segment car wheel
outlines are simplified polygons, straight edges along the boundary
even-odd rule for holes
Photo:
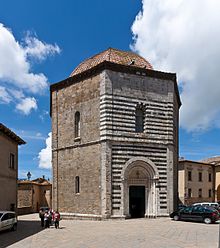
[[[180,219],[178,215],[175,215],[173,218],[173,220],[178,221]]]
[[[204,218],[204,223],[207,224],[211,224],[212,222],[212,220],[211,219],[207,217],[208,218]]]
[[[16,231],[17,229],[17,224],[13,224],[12,228],[11,229],[12,231]]]

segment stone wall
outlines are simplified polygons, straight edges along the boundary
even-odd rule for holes
[[[20,181],[22,182],[18,182],[18,203],[19,213],[23,214],[28,212],[29,210],[29,213],[38,212],[41,206],[42,207],[52,207],[51,201],[52,195],[52,185],[50,184],[43,184],[37,183],[30,181]]]
[[[112,215],[122,215],[122,187],[121,174],[123,167],[128,160],[133,157],[144,157],[148,158],[155,163],[159,172],[159,188],[158,215],[162,215],[167,214],[174,209],[177,201],[177,169],[178,147],[178,106],[174,82],[172,81],[146,77],[146,75],[134,75],[106,70],[102,74],[100,104],[100,135],[102,141],[111,140],[112,152],[111,150],[112,166],[110,172],[112,175],[111,179],[112,187]],[[135,109],[138,104],[142,104],[146,107],[144,133],[135,133]]]
[[[177,181],[178,135],[178,117],[179,105],[175,89],[175,82],[171,80],[145,76],[147,74],[118,72],[111,70],[103,70],[100,74],[62,87],[53,88],[51,97],[52,101],[51,109],[52,121],[52,152],[53,174],[53,208],[72,216],[93,216],[107,218],[111,216],[123,216],[122,189],[122,170],[128,160],[137,157],[149,159],[156,167],[159,176],[157,186],[151,193],[156,193],[157,216],[166,215],[173,210],[177,200]],[[145,109],[144,133],[135,133],[135,111],[138,104],[142,104]],[[80,137],[74,137],[74,117],[77,110],[80,114]],[[75,192],[75,176],[80,177],[80,193]]]
[[[18,191],[18,208],[27,207],[31,207],[32,209],[32,190],[31,186],[30,189],[21,189],[19,186]]]
[[[101,156],[100,151],[100,135],[99,131],[100,121],[99,105],[100,85],[100,76],[98,75],[57,91],[53,91],[52,96],[52,130],[53,136],[52,141],[53,181],[53,208],[57,209],[61,212],[68,212],[80,214],[100,215],[101,211],[100,160]],[[75,137],[74,127],[75,119],[75,114],[78,110],[80,114],[80,137]],[[80,193],[75,193],[75,178],[77,175],[80,179]]]

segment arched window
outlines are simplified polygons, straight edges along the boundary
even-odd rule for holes
[[[77,111],[75,114],[75,138],[81,137],[80,136],[80,113]]]
[[[75,179],[75,193],[80,193],[80,180],[79,176],[76,176]]]
[[[142,108],[138,106],[136,109],[135,116],[135,132],[140,133],[144,132],[144,112],[143,108]]]

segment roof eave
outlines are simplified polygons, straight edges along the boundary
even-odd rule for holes
[[[19,145],[25,144],[27,143],[12,131],[4,125],[1,123],[0,124],[0,131],[1,131],[7,136],[13,140]]]
[[[202,162],[190,160],[185,159],[187,160],[179,160],[179,163],[188,163],[186,162],[192,163],[204,165],[214,166],[214,164]]]
[[[165,79],[170,80],[174,82],[175,91],[177,96],[177,100],[180,108],[181,102],[178,89],[176,77],[176,73],[171,73],[142,68],[134,66],[118,64],[113,62],[105,61],[103,61],[103,62],[95,66],[94,67],[82,72],[71,77],[69,77],[59,82],[50,85],[50,117],[51,115],[51,102],[52,92],[66,87],[86,79],[87,78],[96,75],[102,71],[106,69],[133,74],[144,76],[152,77],[161,79]]]

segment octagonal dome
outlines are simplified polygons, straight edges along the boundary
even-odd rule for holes
[[[99,64],[105,61],[113,62],[114,63],[124,65],[137,67],[149,69],[153,69],[152,65],[146,60],[142,57],[138,55],[135,53],[128,51],[124,51],[112,48],[110,48],[106,50],[87,59],[78,65],[71,74],[70,77],[75,76],[73,75],[79,74],[94,67]]]

